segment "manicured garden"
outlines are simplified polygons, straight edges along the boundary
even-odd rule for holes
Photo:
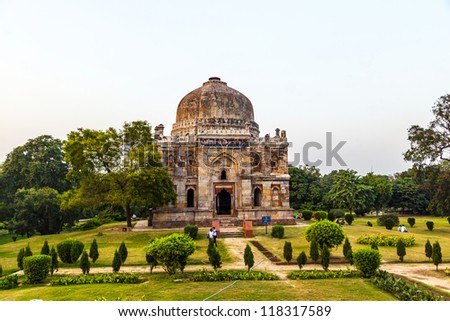
[[[0,234],[0,260],[3,276],[19,271],[17,258],[20,251],[27,248],[34,254],[40,254],[45,243],[51,248],[57,248],[61,242],[70,239],[84,243],[79,254],[66,249],[68,255],[78,255],[76,263],[70,263],[70,258],[58,263],[58,269],[68,275],[62,275],[57,271],[34,284],[30,278],[22,275],[14,279],[2,279],[6,285],[0,290],[2,300],[30,300],[34,299],[51,300],[203,300],[236,281],[230,289],[210,298],[214,300],[402,300],[413,296],[415,288],[403,287],[401,293],[393,294],[386,292],[389,287],[405,286],[386,276],[384,281],[361,277],[347,261],[343,253],[343,246],[330,247],[330,269],[335,264],[346,265],[348,269],[335,272],[314,271],[304,272],[311,269],[310,244],[307,240],[307,226],[285,226],[282,239],[266,234],[264,227],[255,227],[253,239],[284,261],[287,252],[291,252],[289,269],[294,277],[279,279],[274,265],[273,271],[260,271],[256,268],[253,276],[244,269],[233,272],[226,267],[243,266],[243,258],[232,254],[224,242],[219,239],[217,250],[208,249],[207,229],[199,229],[194,245],[185,263],[187,270],[183,273],[176,269],[169,275],[159,267],[150,275],[148,251],[151,241],[184,230],[154,230],[135,232],[122,232],[122,223],[113,223],[91,230],[32,237],[13,241],[9,234]],[[432,244],[439,241],[442,252],[441,275],[446,278],[444,271],[450,260],[450,225],[444,217],[415,217],[414,227],[408,225],[408,217],[400,217],[400,223],[408,227],[409,233],[398,232],[396,228],[389,230],[377,224],[377,217],[362,217],[354,220],[351,225],[345,224],[342,229],[354,252],[371,247],[368,243],[379,242],[377,247],[384,263],[400,263],[397,248],[390,244],[402,237],[406,245],[403,263],[429,263],[431,271],[435,268],[432,261],[425,256],[425,245],[428,239]],[[91,270],[101,268],[103,274],[75,276],[80,273],[81,252],[86,251],[86,261],[95,238],[98,248],[98,258],[88,263]],[[120,277],[113,274],[112,260],[122,246],[126,247],[126,258],[118,269]],[[296,259],[302,251],[307,254],[307,262],[300,270],[296,263]],[[216,273],[211,265],[213,253],[217,253]],[[138,274],[122,273],[125,268],[138,270]],[[433,221],[433,230],[428,229],[426,221]],[[155,249],[151,255],[157,255],[159,250]],[[432,299],[436,297],[426,296],[421,299]],[[259,251],[253,246],[249,247],[254,252]],[[300,221],[311,225],[313,221]],[[32,260],[24,259],[26,265]],[[153,241],[152,246],[156,247],[157,243]],[[63,256],[58,249],[59,257]]]

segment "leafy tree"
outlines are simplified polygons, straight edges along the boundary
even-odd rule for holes
[[[50,251],[50,255],[52,259],[51,264],[50,271],[53,276],[54,271],[58,271],[58,269],[59,265],[57,252],[54,246],[53,245]]]
[[[438,241],[437,240],[434,244],[433,242],[432,253],[432,260],[434,265],[436,265],[436,271],[438,270],[438,266],[441,262],[442,264],[442,254],[440,245]]]
[[[12,203],[17,190],[22,188],[27,189],[33,188],[38,189],[46,187],[53,189],[60,193],[67,190],[69,186],[66,180],[66,175],[68,171],[67,164],[63,161],[64,155],[62,149],[62,141],[47,135],[42,135],[30,140],[22,146],[17,147],[7,155],[6,159],[1,169],[2,173],[2,192],[6,197],[7,203]]]
[[[428,239],[425,245],[425,253],[426,257],[428,257],[430,261],[431,260],[433,247],[432,246],[429,240]]]
[[[90,247],[89,253],[89,257],[91,258],[93,263],[95,263],[99,256],[98,247],[98,245],[96,239],[94,239]]]
[[[50,253],[50,249],[48,243],[48,242],[49,241],[45,240],[40,254],[45,255],[49,255]]]
[[[434,192],[430,201],[427,209],[433,214],[438,215],[446,215],[450,214],[450,172],[442,170],[439,175],[436,181],[433,185],[433,192]]]
[[[310,244],[310,256],[314,263],[316,263],[318,260],[320,256],[318,246],[319,246],[316,240],[313,239]]]
[[[83,251],[83,253],[81,256],[80,263],[80,267],[82,271],[83,274],[89,274],[90,268],[90,263],[88,253],[85,251]]]
[[[38,231],[41,235],[60,233],[62,226],[62,215],[59,206],[59,195],[57,191],[48,187],[44,187],[39,189],[32,188],[28,189],[20,189],[16,192],[14,204],[15,216],[14,220],[19,222],[24,221],[26,225],[26,230],[27,236],[34,234],[34,231]]]
[[[361,178],[362,182],[366,185],[372,187],[373,193],[374,191],[373,208],[377,214],[384,208],[387,206],[392,196],[392,183],[388,176],[382,175],[376,175],[371,172],[365,176]]]
[[[435,103],[432,108],[432,113],[434,114],[434,118],[429,124],[427,128],[423,128],[418,125],[411,126],[408,131],[408,139],[410,142],[410,149],[404,153],[405,160],[411,161],[417,164],[432,163],[439,162],[443,160],[450,160],[449,156],[450,140],[450,95],[446,95],[440,97]]]
[[[402,213],[407,209],[408,209],[414,212],[424,212],[428,205],[428,201],[420,187],[414,180],[412,177],[399,177],[394,180],[392,188],[392,197],[389,206],[400,209]]]
[[[126,260],[128,255],[128,251],[126,246],[124,242],[124,240],[119,247],[119,252],[121,256],[122,262],[122,264],[125,263]]]
[[[116,249],[115,251],[112,263],[113,272],[115,273],[119,272],[120,268],[122,264],[122,259],[120,254]]]
[[[160,263],[167,273],[171,275],[175,274],[177,268],[183,269],[187,261],[187,257],[195,252],[195,243],[190,236],[183,233],[175,233],[167,236],[154,239],[150,244],[147,250],[148,254],[156,259]]]
[[[404,257],[406,254],[406,248],[405,244],[401,238],[399,239],[398,240],[396,245],[397,253],[398,257],[399,255],[400,262],[403,262]]]
[[[292,259],[292,246],[291,242],[287,241],[285,241],[283,251],[283,255],[287,262],[289,263]]]
[[[307,262],[307,257],[305,252],[303,251],[302,251],[297,258],[297,260],[296,260],[298,265],[301,270],[302,268]]]
[[[250,272],[250,269],[253,267],[254,263],[254,256],[252,251],[249,245],[247,244],[244,251],[244,263],[248,268],[248,272]]]
[[[323,199],[324,191],[321,181],[322,177],[318,168],[312,166],[294,167],[289,166],[290,182],[289,188],[290,194],[290,203],[292,207],[298,210],[301,209],[311,208],[317,210],[321,208]]]
[[[125,123],[120,131],[110,128],[105,131],[99,131],[83,129],[70,133],[64,146],[65,160],[72,166],[68,176],[79,183],[79,187],[75,192],[70,194],[65,203],[67,209],[80,207],[81,205],[93,207],[101,204],[122,206],[127,218],[127,226],[131,227],[132,208],[138,206],[148,208],[154,208],[162,206],[174,201],[176,194],[173,189],[173,184],[166,169],[162,167],[159,154],[153,140],[150,125],[145,121],[136,121],[131,123]]]
[[[305,233],[305,237],[308,242],[315,240],[321,248],[325,243],[328,248],[340,245],[344,241],[345,237],[342,227],[338,224],[326,220],[315,222],[315,223],[308,226]]]
[[[329,266],[330,260],[330,252],[329,247],[325,244],[323,244],[322,249],[321,260],[321,264],[324,270],[327,271]]]

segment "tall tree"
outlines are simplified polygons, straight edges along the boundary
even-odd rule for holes
[[[298,209],[305,209],[318,210],[323,208],[323,203],[324,190],[321,182],[322,178],[319,169],[312,166],[304,166],[302,167],[289,167],[290,181],[290,203],[293,208]]]
[[[114,205],[122,206],[127,218],[127,226],[131,227],[132,212],[134,207],[143,207],[148,208],[159,207],[174,201],[176,196],[173,188],[173,184],[166,169],[162,168],[161,161],[152,137],[150,125],[145,121],[137,121],[130,123],[125,123],[120,131],[111,128],[105,131],[97,131],[81,129],[68,135],[68,140],[64,146],[66,161],[72,166],[68,176],[78,183],[79,189],[63,196],[63,208],[68,209],[83,206]]]
[[[428,201],[416,182],[410,177],[404,177],[406,178],[398,177],[393,182],[392,193],[392,197],[389,205],[393,207],[398,208],[404,213],[407,208],[413,212],[424,212],[428,205]]]
[[[392,183],[388,176],[381,175],[377,175],[371,172],[365,176],[361,178],[362,182],[366,185],[371,186],[374,193],[373,208],[377,213],[387,206],[392,196]]]
[[[443,160],[450,160],[450,95],[448,94],[439,98],[432,107],[432,113],[434,114],[434,118],[429,124],[427,128],[424,128],[418,125],[411,126],[408,131],[408,139],[410,142],[410,149],[404,153],[405,160],[411,161],[417,164],[432,163],[440,162]]]

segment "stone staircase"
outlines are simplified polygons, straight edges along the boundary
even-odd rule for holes
[[[222,228],[221,226],[220,233],[220,238],[242,238],[244,237],[244,233],[243,231],[239,231],[236,227],[229,228],[231,227]]]

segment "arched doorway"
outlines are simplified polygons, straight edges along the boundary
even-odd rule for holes
[[[216,195],[216,206],[217,214],[231,214],[231,195],[227,190],[223,189]]]
[[[191,187],[189,190],[188,188],[187,195],[187,207],[195,207],[194,202],[195,204],[194,200],[195,194],[193,189]]]
[[[260,207],[261,205],[261,200],[262,196],[261,189],[259,188],[255,188],[254,193],[254,207]]]

